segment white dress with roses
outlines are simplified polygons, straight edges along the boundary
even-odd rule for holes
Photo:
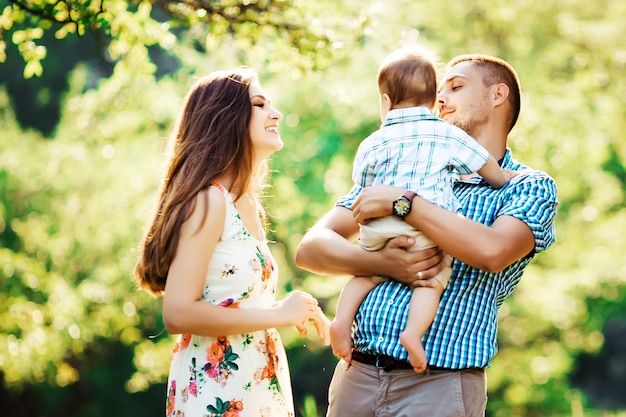
[[[208,337],[186,334],[178,337],[171,360],[167,392],[167,416],[184,417],[281,417],[294,416],[290,377],[284,349],[278,333],[274,328],[250,333]],[[214,183],[226,198],[226,215],[223,234],[210,260],[202,298],[206,302],[228,308],[262,308],[271,306],[275,301],[278,272],[266,242],[257,241],[245,227],[235,207],[231,196],[221,185]]]

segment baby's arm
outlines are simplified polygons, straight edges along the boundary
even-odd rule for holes
[[[494,188],[498,189],[505,185],[511,177],[506,174],[498,164],[498,163],[493,156],[489,155],[489,157],[485,165],[479,170],[478,169],[478,174],[483,178]]]

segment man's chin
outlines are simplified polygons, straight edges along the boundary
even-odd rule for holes
[[[462,123],[464,122],[457,120],[451,119],[447,121],[447,122],[452,125],[461,129],[467,133],[471,135],[471,133],[472,127],[466,123]]]
[[[461,127],[459,121],[454,119],[453,117],[448,117],[442,120],[446,121],[448,123],[457,127]]]

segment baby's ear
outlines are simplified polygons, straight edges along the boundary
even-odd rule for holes
[[[381,94],[382,102],[386,104],[388,106],[388,110],[392,108],[391,107],[392,104],[390,96],[386,93]]]
[[[390,96],[386,93],[381,93],[379,90],[379,102],[380,118],[381,122],[384,122],[386,118],[388,113],[391,109],[392,104],[391,101]]]

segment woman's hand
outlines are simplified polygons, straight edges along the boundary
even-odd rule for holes
[[[286,319],[286,325],[294,325],[306,322],[319,308],[317,300],[308,293],[300,291],[293,291],[283,300],[278,302],[277,304],[281,311],[281,315]]]
[[[313,323],[316,329],[317,333],[321,340],[323,345],[326,346],[330,345],[330,321],[325,315],[318,305],[317,309],[308,320],[308,321]],[[300,324],[296,324],[296,327],[299,332],[303,336],[308,333],[304,322]]]
[[[367,224],[371,219],[385,216],[392,215],[392,209],[393,201],[397,199],[407,191],[403,188],[383,185],[375,185],[377,186],[364,187],[352,206],[352,213],[356,221],[361,224]]]
[[[285,299],[277,303],[281,310],[281,314],[289,322],[288,325],[294,325],[302,336],[307,335],[306,322],[313,322],[317,332],[324,345],[330,345],[329,329],[330,321],[324,314],[315,298],[306,292],[298,291],[293,291]]]

